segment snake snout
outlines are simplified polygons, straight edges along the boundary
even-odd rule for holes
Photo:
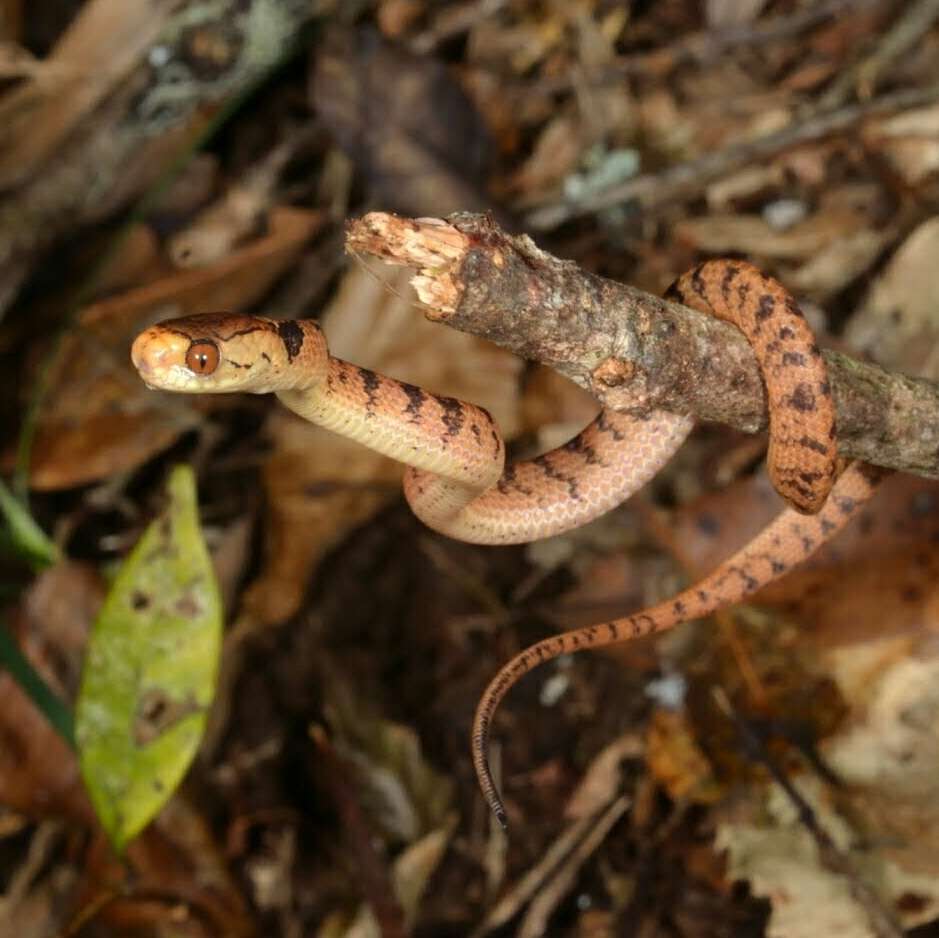
[[[134,340],[131,350],[131,359],[134,366],[148,386],[152,388],[166,388],[168,378],[185,354],[185,350],[175,336],[151,329],[143,332]]]

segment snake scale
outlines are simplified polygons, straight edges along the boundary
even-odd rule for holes
[[[407,464],[403,491],[414,513],[432,528],[457,539],[486,544],[518,543],[550,536],[586,523],[628,498],[662,468],[690,432],[692,419],[660,411],[640,418],[604,409],[574,440],[535,459],[505,466],[505,443],[488,412],[472,404],[435,394],[329,356],[324,335],[313,321],[278,321],[233,314],[211,314],[161,322],[137,336],[131,356],[142,378],[151,387],[186,393],[271,392],[299,416]],[[488,738],[497,705],[520,677],[542,663],[569,652],[606,646],[663,630],[738,602],[788,571],[841,529],[873,493],[884,471],[855,461],[838,473],[834,404],[823,358],[798,305],[781,284],[744,261],[713,260],[703,263],[680,277],[666,296],[735,324],[750,342],[763,374],[769,405],[768,469],[774,485],[788,505],[766,529],[706,577],[666,601],[626,617],[548,637],[515,655],[494,677],[479,700],[472,732],[473,761],[485,799],[504,827],[507,816],[488,763]]]

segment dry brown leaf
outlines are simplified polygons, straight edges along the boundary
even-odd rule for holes
[[[649,724],[646,746],[648,770],[653,778],[677,801],[691,800],[700,803],[711,803],[718,799],[722,793],[716,780],[710,763],[698,744],[693,728],[682,713],[661,709],[656,710]]]
[[[709,208],[714,212],[727,214],[733,202],[739,200],[750,200],[763,193],[777,191],[784,184],[786,175],[785,167],[779,160],[765,165],[749,166],[726,176],[710,184],[705,191]]]
[[[198,413],[187,399],[148,391],[129,363],[129,347],[135,334],[156,320],[216,309],[241,310],[253,304],[294,260],[324,219],[316,213],[282,207],[271,214],[271,233],[209,268],[174,274],[86,307],[79,315],[78,326],[68,337],[52,378],[53,390],[39,426],[33,454],[30,483],[35,489],[48,490],[72,487],[132,469],[161,450],[198,421]]]
[[[151,283],[165,272],[165,265],[161,259],[159,241],[155,232],[151,226],[143,223],[136,223],[129,227],[113,250],[105,259],[97,274],[95,286],[95,297],[103,297],[116,292],[131,289],[143,283]]]
[[[939,587],[939,482],[900,474],[888,478],[859,518],[818,551],[811,560],[759,592],[752,602],[785,609],[795,620],[813,624],[805,640],[827,646],[864,640],[886,632],[893,634],[920,631]],[[669,544],[691,575],[699,575],[712,569],[766,525],[783,508],[764,472],[675,510],[668,530]]]
[[[875,938],[879,933],[872,928],[865,910],[852,894],[852,885],[848,879],[825,868],[819,860],[817,844],[800,821],[792,802],[776,785],[767,793],[753,792],[745,805],[740,798],[735,815],[718,826],[715,848],[726,852],[729,878],[747,881],[754,894],[769,900],[772,911],[766,934],[775,938],[816,938],[823,935],[837,935],[843,938]],[[864,838],[834,809],[819,782],[811,777],[799,777],[798,790],[811,806],[819,822],[843,851],[847,853],[889,907],[892,900],[885,893],[888,880],[895,879],[901,885],[893,870],[884,870],[871,855]],[[920,884],[909,876],[903,886],[918,895]],[[852,845],[862,845],[852,851]],[[935,889],[935,878],[930,888]]]
[[[298,150],[310,140],[316,129],[313,123],[294,127],[285,133],[283,139],[253,164],[242,171],[239,176],[218,199],[206,207],[184,228],[173,235],[167,245],[167,254],[175,266],[184,269],[207,266],[229,255],[237,244],[257,233],[275,201],[281,175]]]
[[[581,157],[583,146],[580,136],[580,127],[571,116],[562,114],[555,117],[541,130],[534,145],[532,153],[522,166],[509,180],[509,191],[521,193],[527,197],[542,195],[548,190],[560,184],[563,179],[577,167]]]
[[[401,466],[372,450],[308,423],[295,416],[278,410],[271,414],[267,426],[272,451],[263,468],[266,499],[264,561],[259,575],[248,588],[243,600],[245,612],[259,623],[280,623],[297,612],[314,571],[325,554],[400,492]]]
[[[665,87],[655,87],[637,101],[637,116],[640,131],[647,136],[652,144],[665,152],[682,153],[686,151],[694,134],[694,126],[691,122],[693,116],[680,110],[673,93]]]
[[[454,211],[479,211],[491,208],[491,200],[485,195],[482,184],[490,143],[486,129],[463,91],[439,61],[417,56],[385,43],[372,31],[330,30],[312,63],[311,95],[318,113],[345,152],[368,172],[372,196],[389,208],[407,213],[444,215]]]
[[[916,228],[898,249],[875,283],[846,330],[845,338],[853,349],[872,358],[887,367],[924,377],[939,378],[939,320],[936,315],[939,304],[939,279],[936,275],[936,259],[939,255],[939,217],[933,217]]]
[[[810,295],[820,301],[840,292],[869,271],[884,250],[895,240],[897,233],[893,225],[878,229],[861,227],[853,233],[845,234],[820,249],[797,268],[786,272],[785,281],[790,288],[804,294]]]
[[[95,918],[105,929],[121,935],[173,934],[185,938],[206,938],[210,935],[223,935],[227,938],[253,938],[258,932],[240,887],[228,869],[227,861],[205,817],[178,792],[167,804],[153,823],[129,845],[124,859],[116,857],[103,834],[96,837],[82,858],[81,867],[83,879],[73,899],[75,911],[97,903],[104,883],[115,890],[115,901],[106,904]],[[171,897],[173,901],[154,901],[154,897]]]
[[[0,748],[0,802],[29,816],[65,818],[83,825],[92,825],[94,814],[81,780],[75,753],[34,705],[6,670],[0,673],[0,715],[3,744]],[[62,562],[40,574],[27,590],[17,616],[15,631],[24,654],[48,684],[66,703],[70,703],[78,682],[78,664],[87,634],[104,594],[104,584],[93,569],[78,563]]]
[[[644,755],[645,747],[642,740],[632,733],[628,733],[608,744],[592,759],[579,783],[565,805],[564,816],[571,820],[593,815],[614,801],[622,786],[622,762],[628,759],[639,759]]]
[[[790,583],[801,621],[812,624],[811,630],[772,630],[815,675],[834,682],[843,714],[828,730],[818,725],[822,758],[842,784],[826,789],[815,774],[800,773],[790,779],[860,877],[907,928],[933,919],[939,906],[936,832],[939,828],[936,764],[939,753],[939,656],[939,565],[936,558],[939,492],[934,483],[898,475],[887,481],[865,515],[826,548],[822,561],[839,562],[837,572],[809,570]],[[761,785],[740,792],[719,828],[717,846],[728,851],[730,876],[749,880],[753,893],[769,898],[773,908],[768,934],[788,936],[827,934],[878,935],[846,877],[820,862],[818,848],[791,801],[774,785],[768,791]],[[800,715],[792,704],[772,707],[784,721],[812,720],[825,707],[813,689],[808,711]],[[789,675],[794,666],[768,662],[760,670]],[[891,590],[907,591],[905,610],[891,601]],[[766,654],[748,631],[747,649],[761,658]],[[823,575],[820,595],[805,579]],[[923,562],[931,567],[921,579],[915,569]],[[906,551],[902,544],[910,537],[917,546]]]
[[[546,57],[550,51],[563,43],[567,24],[550,10],[546,18],[539,20],[530,18],[509,23],[498,17],[485,18],[477,21],[468,38],[467,58],[480,64],[498,64],[503,69],[508,68],[517,75],[523,73]],[[534,8],[529,8],[529,12],[540,13]]]
[[[28,83],[8,94],[0,103],[0,126],[4,127],[5,146],[0,157],[0,186],[13,185],[47,158],[70,132],[140,61],[159,34],[169,16],[181,0],[88,0],[56,45],[47,63],[59,80],[38,83]]]
[[[928,907],[916,911],[928,912],[927,917],[915,916],[908,925],[931,919],[939,908],[939,807],[939,777],[935,771],[939,752],[939,658],[936,654],[939,610],[939,600],[934,605],[930,632],[917,640],[872,642],[837,651],[828,657],[832,673],[852,703],[852,719],[841,734],[825,742],[825,755],[831,767],[849,788],[855,817],[862,821],[870,843],[875,844],[884,860],[910,875],[931,881]]]
[[[938,626],[934,619],[939,593],[939,552],[934,542],[924,542],[883,554],[879,552],[860,556],[852,562],[825,569],[810,569],[794,572],[781,584],[767,590],[757,601],[777,605],[797,620],[811,625],[810,642],[814,645],[845,645],[884,636],[914,634]]]
[[[674,229],[675,239],[698,250],[711,253],[741,252],[746,253],[755,251],[761,256],[775,259],[802,260],[813,256],[836,240],[856,233],[859,221],[858,213],[849,210],[841,213],[833,211],[817,214],[785,230],[776,229],[760,216],[744,215],[712,215],[683,221],[676,224]]]
[[[933,106],[911,110],[882,121],[872,122],[864,127],[863,136],[867,145],[885,157],[893,168],[909,186],[916,186],[922,184],[939,171],[939,106]]]
[[[376,11],[376,19],[382,34],[391,39],[398,39],[403,37],[424,14],[424,5],[416,0],[383,0]]]
[[[706,21],[709,28],[718,29],[746,24],[755,20],[766,5],[766,0],[706,0]]]

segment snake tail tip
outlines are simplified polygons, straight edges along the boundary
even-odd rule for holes
[[[500,808],[494,810],[495,817],[499,824],[503,832],[508,833],[508,821],[507,816],[504,810]]]

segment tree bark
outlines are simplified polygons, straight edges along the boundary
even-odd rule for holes
[[[710,316],[585,271],[538,248],[529,237],[508,235],[486,215],[458,214],[445,220],[404,218],[384,213],[371,213],[348,224],[347,249],[376,255],[391,263],[419,268],[412,282],[430,318],[490,340],[524,358],[548,364],[588,390],[608,408],[642,414],[655,409],[691,414],[700,419],[725,423],[745,432],[761,431],[767,424],[766,398],[760,373],[747,341],[737,329]],[[939,384],[894,373],[836,352],[824,351],[838,414],[838,446],[842,456],[939,479]]]

